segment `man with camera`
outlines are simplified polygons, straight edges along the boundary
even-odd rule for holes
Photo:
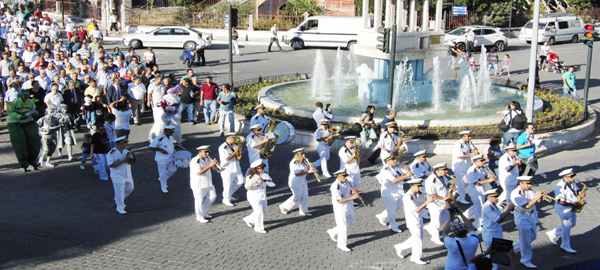
[[[316,109],[314,113],[313,114],[313,118],[316,122],[318,129],[319,127],[320,129],[322,120],[325,119],[330,121],[335,117],[332,113],[332,108],[329,106],[332,104],[326,104],[326,107],[327,108],[323,109],[323,103],[321,102],[317,102],[316,105]]]
[[[472,224],[460,211],[459,207],[449,208],[450,218],[442,231],[442,238],[443,236],[445,246],[448,250],[446,259],[445,270],[467,270],[469,260],[475,256],[480,240]],[[462,222],[452,221],[459,217]],[[451,231],[455,236],[449,236]]]

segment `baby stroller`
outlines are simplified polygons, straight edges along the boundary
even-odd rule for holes
[[[554,71],[554,73],[561,74],[565,72],[564,61],[560,61],[558,54],[554,53],[549,53],[547,59],[548,63],[546,69],[547,72]]]

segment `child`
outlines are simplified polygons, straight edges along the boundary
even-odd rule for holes
[[[89,130],[90,128],[90,131],[95,124],[96,122],[96,114],[95,112],[97,107],[95,103],[92,99],[92,96],[88,95],[84,97],[84,104],[81,108],[82,111],[84,111],[85,115],[86,124]]]
[[[503,60],[503,67],[500,72],[500,74],[501,76],[505,68],[506,69],[507,69],[508,76],[511,76],[510,71],[511,62],[510,57],[508,54],[505,54],[505,56]]]
[[[88,157],[90,156],[91,142],[92,137],[91,134],[85,134],[84,136],[84,140],[81,146],[82,154],[80,169],[84,171],[85,167],[84,165],[86,162]],[[95,164],[96,162],[94,158],[91,159],[92,164]]]
[[[109,139],[109,145],[111,149],[116,147],[115,139],[116,141],[115,128],[114,122],[115,120],[115,115],[111,114],[107,114],[106,117],[104,124],[105,129],[107,135]]]
[[[476,64],[475,56],[470,56],[469,61],[468,60],[469,64],[473,70],[473,71],[477,71]]]

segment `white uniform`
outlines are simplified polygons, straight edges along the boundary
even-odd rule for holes
[[[472,149],[470,143],[466,143],[460,138],[454,145],[453,149],[452,160],[452,169],[454,173],[457,180],[457,191],[459,196],[458,200],[465,200],[466,191],[465,190],[465,183],[463,180],[463,178],[466,174],[467,169],[473,164],[470,158],[460,158],[458,157],[470,154]]]
[[[295,174],[308,171],[308,165],[305,161],[301,162],[297,162],[294,158],[289,164],[290,172],[288,179],[288,184],[292,192],[292,196],[279,206],[289,211],[296,203],[300,202],[300,207],[299,211],[300,215],[308,214],[308,188],[306,179],[306,175],[296,176]]]
[[[402,243],[395,245],[396,251],[402,252],[403,250],[412,249],[410,260],[415,261],[419,261],[421,257],[423,244],[422,245],[423,229],[423,219],[420,213],[414,211],[419,207],[419,206],[426,202],[426,198],[420,193],[413,195],[410,191],[403,195],[403,201],[406,224],[411,234],[411,236],[407,240]]]
[[[482,208],[486,198],[482,195],[485,191],[485,185],[476,185],[479,181],[483,181],[487,179],[487,174],[486,170],[482,167],[477,167],[476,165],[472,165],[467,171],[465,177],[468,181],[469,185],[469,195],[473,204],[464,214],[468,218],[474,215],[474,227],[478,229],[481,227],[482,217]]]
[[[347,229],[351,227],[355,222],[353,210],[353,203],[351,200],[344,203],[339,203],[338,201],[352,197],[351,193],[351,189],[346,183],[342,183],[337,180],[331,185],[330,189],[332,196],[332,202],[336,225],[337,226],[326,231],[333,239],[337,239],[337,247],[341,249],[347,248]]]
[[[570,230],[576,225],[577,215],[572,211],[572,207],[559,204],[560,203],[555,203],[555,211],[559,216],[562,224],[548,233],[553,238],[557,239],[562,237],[562,242],[561,247],[567,249],[571,249],[570,240]],[[577,195],[579,190],[575,184],[569,184],[564,179],[559,182],[555,188],[556,200],[567,203],[575,203],[579,200]]]
[[[130,195],[134,188],[134,184],[131,172],[131,165],[127,163],[124,163],[119,166],[114,168],[110,166],[110,177],[112,181],[114,189],[115,195],[114,199],[117,207],[117,211],[124,211],[126,204],[125,206],[124,200]],[[123,152],[119,151],[117,148],[113,148],[107,155],[107,164],[110,165],[125,158],[127,153],[131,151],[128,149],[124,149]]]
[[[155,160],[157,164],[159,175],[158,179],[161,184],[161,189],[165,190],[168,186],[167,181],[177,170],[175,165],[173,156],[175,151],[174,152],[174,147],[173,136],[168,137],[163,133],[157,137],[150,143],[149,147],[164,149],[168,154],[164,154],[159,151],[156,151],[155,156]]]
[[[432,240],[436,241],[435,239],[439,240],[439,231],[442,225],[450,218],[448,210],[445,206],[440,206],[435,203],[429,203],[426,207],[429,211],[431,217],[430,222],[425,228],[432,234]],[[440,178],[433,172],[424,182],[425,193],[429,195],[436,195],[442,197],[446,197],[450,195],[448,188],[450,184],[449,179],[445,176]]]
[[[396,151],[397,144],[399,139],[398,139],[397,135],[393,134],[390,134],[390,133],[386,131],[381,134],[380,139],[378,143],[378,147],[384,146],[383,147],[388,151],[381,151],[380,157],[383,163],[384,165],[385,163],[385,159],[390,156]]]
[[[501,224],[497,222],[499,220],[502,213],[498,206],[493,204],[487,200],[483,206],[482,214],[483,218],[482,227],[483,225],[482,237],[488,249],[491,245],[493,238],[498,238],[503,239],[503,233]]]
[[[221,173],[221,177],[223,182],[223,202],[231,202],[231,198],[234,193],[242,186],[244,182],[244,178],[242,172],[239,162],[235,156],[229,160],[226,159],[239,147],[236,144],[230,145],[226,142],[219,146],[219,150],[220,166],[224,169]]]
[[[263,132],[267,132],[266,131],[269,121],[264,115],[261,115],[257,113],[252,117],[250,121],[250,125],[251,127],[255,125],[255,124],[259,124]]]
[[[197,220],[201,220],[208,217],[208,212],[216,199],[216,192],[212,180],[212,174],[209,168],[203,175],[198,175],[199,172],[210,164],[211,160],[208,158],[201,159],[197,154],[190,162],[190,186],[193,192],[196,217]]]
[[[264,231],[264,225],[263,221],[267,208],[266,182],[258,180],[261,178],[266,181],[267,180],[271,180],[270,176],[265,173],[259,174],[261,175],[246,176],[245,182],[245,186],[248,188],[247,193],[247,199],[252,208],[253,212],[248,216],[244,217],[243,220],[249,223],[254,225],[254,231]],[[257,181],[254,185],[250,186],[253,181]]]
[[[152,81],[148,87],[148,92],[151,96],[151,106],[153,114],[154,123],[149,133],[149,138],[151,142],[155,137],[157,137],[163,129],[165,125],[165,122],[163,118],[164,110],[160,105],[163,97],[166,92],[166,88],[162,83],[158,86]]]
[[[338,153],[340,160],[340,170],[345,169],[348,175],[347,181],[356,189],[361,183],[361,175],[359,165],[356,160],[357,159],[352,159],[349,163],[345,163],[356,150],[356,148],[349,149],[347,146],[343,146]]]
[[[399,166],[392,167],[385,165],[376,177],[381,186],[381,195],[385,205],[386,209],[375,216],[381,221],[386,221],[390,223],[389,228],[395,231],[399,231],[396,221],[396,213],[402,206],[402,200],[404,193],[404,182],[392,183],[391,181],[396,178],[401,177],[405,174]]]
[[[499,202],[502,202],[508,199],[508,203],[512,203],[509,198],[512,191],[517,188],[518,184],[517,178],[519,175],[519,166],[514,164],[517,160],[517,156],[511,157],[506,153],[500,157],[499,162],[498,168],[499,176],[499,181],[503,191],[499,198]],[[512,165],[512,169],[510,168]]]
[[[252,133],[250,133],[246,138],[247,150],[250,164],[259,159],[261,159],[260,154],[261,150],[264,145],[255,148],[255,145],[262,141],[265,137],[261,134],[257,136]],[[269,168],[268,159],[262,159],[262,163],[266,165],[265,168],[265,172],[269,172]]]
[[[324,175],[329,175],[328,167],[327,162],[330,158],[330,149],[325,141],[317,141],[317,151],[320,159],[314,162],[313,165],[315,168],[321,166]],[[315,131],[315,135],[317,140],[331,135],[330,129],[325,129],[321,127]]]
[[[535,205],[525,212],[524,207],[528,202],[536,198],[535,192],[531,190],[522,191],[519,187],[512,191],[510,198],[515,205],[514,221],[519,231],[519,240],[513,244],[515,249],[521,249],[521,263],[526,263],[531,261],[532,257],[532,251],[531,244],[537,237],[537,230],[536,223],[538,220],[537,210]]]
[[[432,174],[431,168],[430,164],[426,161],[423,163],[421,163],[416,159],[411,163],[410,168],[413,173],[413,178],[420,178],[424,180],[425,179],[430,175]]]

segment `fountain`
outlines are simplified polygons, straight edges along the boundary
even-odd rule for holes
[[[335,98],[335,103],[339,106],[342,104],[345,93],[344,81],[343,74],[343,54],[341,48],[338,47],[335,61],[334,70],[334,76]]]
[[[317,94],[318,92],[320,97],[327,89],[326,86],[326,69],[323,54],[321,50],[317,50],[314,64],[313,73],[314,75],[312,79],[312,84],[311,89],[313,99],[317,98]]]

